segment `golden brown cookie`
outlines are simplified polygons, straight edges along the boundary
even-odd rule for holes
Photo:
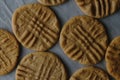
[[[45,51],[52,47],[57,41],[59,36],[59,31],[60,31],[59,27],[59,23],[54,13],[48,8],[41,5],[37,3],[33,3],[35,4],[31,4],[25,5],[19,8],[14,12],[12,20],[13,31],[16,37],[22,45],[26,47],[27,48],[38,51]]]
[[[19,46],[14,36],[8,32],[4,30],[0,29],[0,75],[4,75],[12,71],[13,69],[16,65],[19,53]]]
[[[64,26],[61,32],[60,37],[60,44],[65,54],[70,58],[81,63],[81,64],[92,65],[90,64],[95,64],[102,60],[104,57],[106,51],[107,45],[107,41],[108,41],[106,32],[103,25],[97,20],[93,18],[86,16],[77,16],[73,18],[68,21]]]
[[[54,53],[46,52],[34,52],[36,53],[29,54],[23,58],[18,67],[16,73],[16,80],[67,80],[67,76],[64,66],[58,57],[53,54]]]
[[[65,2],[67,0],[38,0],[38,3],[39,1],[42,5],[49,6],[53,6],[61,4]]]
[[[70,79],[71,80],[109,80],[109,78],[106,72],[105,73],[102,69],[95,67],[86,67],[81,69],[80,69],[73,74]]]
[[[107,50],[105,60],[106,58],[106,66],[109,74],[113,76],[116,80],[120,80],[120,37],[118,37],[114,39],[110,44]]]
[[[80,8],[86,15],[91,16],[97,18],[102,18],[112,14],[116,12],[120,7],[120,0],[75,0],[75,1]]]

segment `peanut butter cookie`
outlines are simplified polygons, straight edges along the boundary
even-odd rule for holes
[[[104,57],[107,47],[107,41],[108,41],[106,32],[103,25],[97,20],[93,18],[86,16],[78,16],[76,17],[75,17],[69,20],[64,26],[61,32],[60,37],[60,43],[61,47],[66,55],[70,58],[81,63],[81,64],[92,65],[90,64],[95,64],[102,60]]]
[[[54,13],[47,7],[45,7],[37,3],[33,3],[35,4],[31,4],[25,5],[19,8],[14,12],[12,20],[12,25],[13,31],[16,37],[23,46],[30,49],[37,51],[45,51],[52,47],[57,41],[59,36],[60,29],[59,28],[59,23]]]
[[[120,7],[120,0],[75,0],[77,4],[80,8],[86,15],[91,16],[97,18],[102,18],[112,14],[116,12]]]
[[[16,80],[67,80],[67,76],[65,75],[67,75],[64,67],[62,63],[58,58],[58,57],[53,54],[49,52],[34,52],[36,53],[29,54],[23,58],[18,67],[16,73]]]
[[[115,38],[113,41],[112,41],[108,47],[106,54],[106,58],[105,56],[106,62],[106,66],[109,73],[111,75],[117,80],[120,80],[120,37]]]
[[[0,30],[0,75],[4,75],[12,71],[13,69],[16,65],[19,53],[19,46],[14,36],[5,30],[1,29]]]
[[[70,79],[71,80],[109,80],[109,78],[107,74],[108,73],[105,73],[102,69],[95,67],[88,67],[80,69],[74,73]]]
[[[42,5],[49,6],[53,6],[61,4],[65,2],[67,0],[38,0]]]

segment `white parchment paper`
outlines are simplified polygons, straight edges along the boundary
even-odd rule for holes
[[[36,0],[0,0],[0,28],[5,29],[11,32],[12,32],[11,20],[13,12],[15,11],[15,9],[25,4],[27,4],[37,2]],[[70,19],[71,17],[79,15],[83,15],[83,14],[79,9],[75,3],[74,0],[67,0],[69,1],[64,4],[57,6],[51,7],[58,17],[59,20],[61,24],[61,29],[62,27],[66,21]],[[109,37],[109,41],[111,41],[114,37],[119,36],[120,36],[120,11],[117,12],[113,15],[100,20],[105,26],[106,30],[108,33]],[[80,64],[69,59],[63,52],[59,45],[59,43],[57,43],[54,47],[49,50],[51,51],[58,55],[62,60],[65,65],[66,68],[68,73],[68,77],[69,77],[78,69],[84,66]],[[4,76],[0,76],[0,80],[15,80],[15,70],[16,70],[15,68],[12,72]],[[30,53],[34,51],[29,51],[31,50],[24,48],[21,44],[20,46],[20,54],[19,61],[21,60],[24,55],[25,57],[25,55]],[[102,62],[94,66],[102,67],[101,68],[105,70],[106,70],[105,65],[105,61],[103,60]],[[110,79],[113,80],[115,79]]]

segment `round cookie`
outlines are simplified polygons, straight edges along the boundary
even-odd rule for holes
[[[102,18],[112,14],[116,12],[120,7],[120,0],[75,0],[75,1],[79,7],[86,15],[91,16],[97,18]]]
[[[109,74],[113,76],[116,80],[120,80],[120,37],[118,37],[116,38],[112,41],[108,47],[105,58],[106,62],[106,66]]]
[[[57,41],[59,36],[60,29],[59,28],[59,23],[54,13],[48,8],[41,5],[37,3],[33,3],[35,4],[31,4],[25,5],[17,9],[14,13],[12,19],[12,25],[13,31],[16,37],[23,46],[30,49],[37,51],[45,51],[52,47]]]
[[[60,37],[60,45],[66,55],[73,60],[80,62],[81,64],[92,65],[90,64],[95,64],[102,60],[104,57],[107,47],[107,41],[108,43],[107,35],[105,31],[104,26],[97,20],[93,18],[86,16],[77,16],[73,18],[68,21],[64,26],[61,32]]]
[[[61,4],[65,2],[67,0],[38,0],[38,3],[39,1],[42,5],[49,6],[53,6]]]
[[[109,80],[109,78],[107,74],[108,73],[105,73],[102,69],[95,67],[88,67],[80,69],[73,74],[70,79],[71,80]]]
[[[23,58],[18,67],[16,73],[16,80],[49,80],[47,79],[52,80],[67,80],[67,76],[64,66],[58,57],[53,54],[54,53],[46,52],[34,52],[36,53],[29,54]]]
[[[16,65],[18,56],[19,56],[19,46],[16,40],[13,35],[6,31],[7,30],[0,29],[0,75],[4,75],[12,71],[13,69]]]

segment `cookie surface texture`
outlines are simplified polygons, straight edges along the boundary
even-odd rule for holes
[[[102,18],[112,14],[116,12],[120,7],[120,0],[75,0],[75,1],[80,8],[86,15],[91,16],[97,18]]]
[[[38,0],[38,3],[39,1],[42,5],[49,6],[53,6],[61,4],[65,2],[67,0]]]
[[[106,72],[105,73],[102,69],[95,67],[88,67],[80,69],[74,73],[70,79],[71,80],[109,80],[109,78]]]
[[[16,65],[18,56],[19,56],[19,46],[14,36],[7,31],[2,29],[0,29],[0,75],[4,75],[12,71]]]
[[[68,21],[64,26],[61,32],[60,37],[60,45],[66,55],[70,58],[81,63],[82,64],[88,65],[95,64],[102,60],[103,59],[107,48],[107,44],[108,40],[107,39],[107,35],[105,31],[104,26],[97,20],[93,18],[86,16],[77,16],[73,18]]]
[[[120,66],[119,68],[120,64],[120,37],[118,37],[116,38],[112,41],[108,47],[105,58],[106,62],[106,66],[109,74],[115,78],[116,80],[120,80]]]
[[[12,25],[13,31],[16,37],[23,46],[30,49],[37,51],[45,51],[52,47],[57,41],[59,36],[59,31],[60,31],[59,27],[59,23],[54,13],[47,7],[45,7],[39,4],[35,3],[33,4],[31,4],[25,5],[17,9],[14,13],[12,19]]]
[[[16,80],[67,80],[66,77],[66,72],[64,67],[62,63],[59,58],[52,53],[48,52],[36,52],[31,54],[30,54],[24,57],[18,66],[16,73]]]

